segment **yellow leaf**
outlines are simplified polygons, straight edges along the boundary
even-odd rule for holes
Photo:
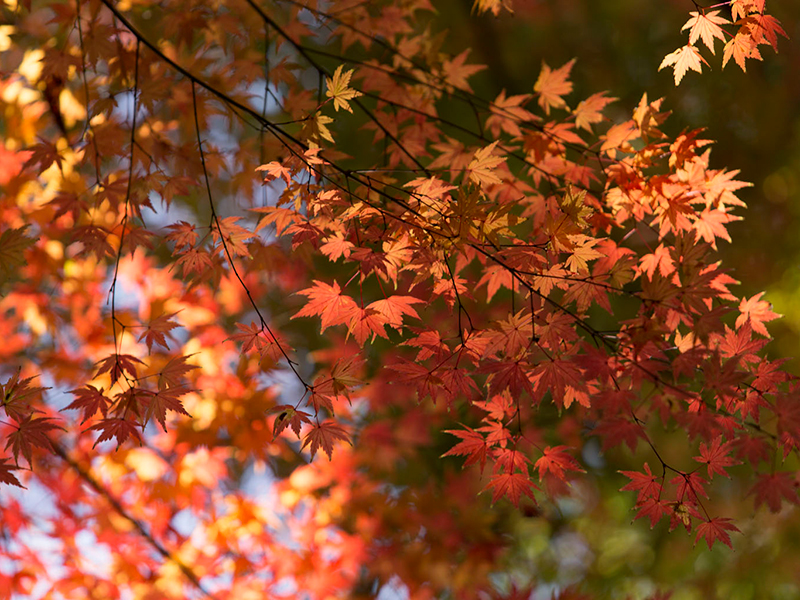
[[[663,60],[658,70],[660,70],[668,66],[673,66],[674,70],[674,80],[677,87],[688,69],[701,73],[701,61],[708,66],[708,64],[700,54],[698,49],[690,44],[688,44],[667,55]]]
[[[333,99],[334,107],[337,112],[341,108],[352,113],[349,101],[362,95],[362,93],[348,86],[354,70],[344,72],[341,64],[334,73],[333,78],[326,78],[327,86],[326,96]]]
[[[498,142],[496,141],[491,144],[475,152],[474,158],[470,163],[467,168],[470,174],[470,179],[479,184],[501,183],[503,181],[492,170],[507,159],[503,157],[491,156]]]

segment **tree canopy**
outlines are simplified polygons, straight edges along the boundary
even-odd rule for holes
[[[730,597],[733,593],[784,599],[800,593],[796,564],[800,384],[786,358],[769,343],[778,311],[721,260],[720,247],[757,197],[737,164],[719,164],[713,130],[684,116],[645,88],[619,101],[614,89],[583,91],[579,60],[542,54],[523,90],[494,56],[487,71],[445,28],[458,7],[424,0],[287,0],[6,2],[1,29],[0,298],[2,410],[0,414],[0,597],[107,598],[435,597],[474,598]],[[713,6],[669,6],[674,51],[649,57],[652,74],[675,86],[708,76],[705,66],[741,69],[740,85],[786,41],[784,27],[762,0],[733,0]],[[469,18],[486,35],[536,22],[538,3],[477,0]]]

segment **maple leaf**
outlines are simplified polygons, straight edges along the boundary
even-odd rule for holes
[[[748,493],[755,493],[755,507],[757,508],[762,504],[766,504],[771,512],[776,513],[780,511],[782,501],[785,500],[793,504],[800,504],[800,499],[797,492],[798,484],[793,473],[783,471],[770,474],[763,474],[759,475],[756,483]]]
[[[187,363],[188,359],[195,355],[193,354],[189,355],[172,358],[159,372],[158,383],[158,389],[163,390],[172,387],[183,387],[185,384],[185,375],[192,370],[200,367],[196,365],[191,365]]]
[[[677,486],[677,490],[676,494],[678,499],[682,502],[687,502],[696,503],[699,495],[709,497],[704,487],[705,481],[697,472],[690,472],[692,473],[680,474],[671,479],[670,483]]]
[[[269,410],[270,413],[278,413],[273,424],[273,441],[289,426],[299,438],[301,429],[304,423],[311,423],[310,419],[311,415],[303,411],[300,411],[289,405],[278,405]]]
[[[737,329],[749,321],[754,331],[766,337],[770,337],[764,323],[782,317],[782,315],[772,312],[770,302],[760,300],[764,293],[762,292],[748,299],[742,299],[739,305],[738,309],[741,314],[736,319],[735,326]]]
[[[487,441],[483,435],[472,429],[465,426],[465,430],[448,430],[444,431],[462,439],[448,451],[441,456],[467,456],[463,466],[466,467],[478,462],[482,473],[487,459],[488,450]]]
[[[700,38],[713,55],[715,53],[714,42],[714,38],[725,41],[725,32],[719,25],[730,24],[730,21],[722,17],[716,16],[720,13],[717,9],[706,13],[701,13],[694,11],[690,12],[691,17],[683,26],[680,30],[690,29],[690,33],[689,44],[694,45]]]
[[[490,145],[476,151],[473,159],[467,167],[470,179],[481,186],[485,185],[502,183],[502,179],[494,173],[494,169],[505,161],[505,157],[492,156],[493,151],[499,142],[495,141]]]
[[[778,34],[788,39],[788,36],[780,24],[779,21],[770,15],[762,14],[755,14],[750,17],[752,30],[751,36],[759,44],[769,43],[772,47],[777,53]]]
[[[709,478],[712,478],[714,473],[729,477],[724,468],[741,463],[730,456],[731,445],[730,442],[722,443],[720,437],[716,437],[710,445],[701,442],[699,449],[701,451],[699,456],[693,457],[696,461],[707,464]]]
[[[173,341],[176,341],[170,332],[174,328],[179,327],[179,323],[169,320],[178,313],[174,313],[162,315],[150,321],[144,333],[141,334],[137,341],[144,339],[148,348],[148,352],[152,352],[152,348],[153,344],[159,345],[168,350],[167,338]]]
[[[107,418],[92,426],[87,430],[97,430],[101,432],[94,444],[94,448],[101,442],[110,440],[116,438],[118,447],[125,442],[128,438],[132,438],[141,443],[141,437],[137,428],[137,423],[131,420],[122,418]]]
[[[323,139],[334,143],[334,139],[330,131],[327,126],[335,121],[333,119],[321,113],[317,113],[306,122],[309,131],[309,139],[317,141]]]
[[[280,163],[276,161],[272,161],[268,163],[255,168],[256,171],[266,171],[267,173],[264,179],[265,183],[271,181],[280,177],[283,178],[287,186],[291,185],[292,181],[292,174],[291,170],[285,167]]]
[[[514,506],[518,508],[520,500],[523,495],[528,497],[536,503],[536,500],[532,490],[539,488],[532,483],[528,475],[517,472],[512,473],[502,473],[493,476],[490,482],[484,490],[492,489],[492,504],[496,503],[502,497],[507,496]]]
[[[332,79],[326,78],[327,87],[326,96],[333,100],[335,110],[337,111],[341,108],[352,113],[349,101],[362,95],[360,92],[348,86],[354,70],[343,72],[343,66],[339,65],[335,71]]]
[[[523,391],[527,393],[531,399],[535,399],[534,390],[527,370],[521,361],[518,360],[514,361],[487,361],[484,365],[480,367],[479,372],[490,373],[489,384],[489,394],[493,395],[502,391],[508,389],[515,398],[521,397]]]
[[[31,401],[45,390],[51,388],[39,387],[30,385],[34,377],[20,379],[21,369],[17,369],[14,374],[10,377],[5,384],[0,384],[0,396],[2,399],[2,406],[7,416],[19,422],[31,414],[33,410],[31,406]]]
[[[420,401],[429,396],[435,400],[438,396],[443,385],[442,380],[429,369],[416,363],[400,359],[400,362],[387,365],[387,368],[394,371],[398,374],[395,380],[396,383],[401,383],[412,384],[416,386],[418,397]]]
[[[259,351],[269,344],[262,326],[252,321],[249,326],[240,323],[236,323],[237,330],[239,328],[239,333],[233,335],[228,339],[242,343],[241,353],[245,353],[254,348]]]
[[[137,373],[136,364],[145,364],[141,360],[131,355],[125,354],[112,354],[97,363],[97,369],[95,377],[99,376],[106,372],[110,373],[112,384],[124,375],[137,380]]]
[[[170,387],[160,390],[155,393],[143,395],[145,407],[144,419],[144,426],[148,423],[151,418],[155,418],[161,425],[166,433],[166,411],[169,410],[183,415],[190,416],[185,410],[179,397],[186,394],[189,390],[181,387]]]
[[[7,463],[9,459],[0,458],[0,483],[17,486],[21,488],[25,488],[11,471],[19,469],[17,467]]]
[[[351,242],[347,240],[341,232],[338,232],[334,235],[328,237],[320,247],[320,251],[332,261],[336,261],[343,257],[346,259],[350,257],[351,252],[354,246]]]
[[[331,326],[348,323],[356,317],[360,309],[352,298],[341,294],[341,289],[338,282],[334,281],[332,286],[320,281],[314,280],[312,287],[296,292],[307,297],[311,300],[291,318],[319,316],[321,320],[321,333]]]
[[[398,330],[402,329],[404,316],[409,316],[417,319],[421,319],[412,305],[424,302],[423,300],[411,296],[393,295],[384,299],[375,301],[368,305],[366,309],[371,309],[383,316],[385,324]]]
[[[196,248],[191,248],[181,253],[174,266],[181,266],[184,275],[188,275],[192,273],[205,273],[213,269],[213,264],[211,256],[204,250]]]
[[[373,309],[368,308],[364,309],[360,308],[356,308],[350,322],[348,329],[348,335],[352,334],[356,341],[363,346],[368,339],[373,339],[376,335],[385,339],[388,339],[384,326],[386,322],[384,317],[379,313]]]
[[[660,496],[663,487],[652,473],[647,462],[643,465],[645,473],[633,471],[620,471],[620,473],[631,479],[631,482],[620,488],[620,491],[638,491],[637,504],[644,502],[647,498],[656,498]]]
[[[543,451],[543,455],[534,463],[534,468],[538,469],[540,480],[544,480],[545,475],[551,474],[562,481],[566,481],[565,471],[572,471],[585,472],[578,464],[576,460],[565,451],[571,449],[566,446],[560,446],[552,447],[548,446]]]
[[[702,213],[698,214],[692,226],[698,233],[703,240],[711,244],[712,248],[716,249],[715,238],[722,238],[730,243],[731,239],[724,225],[741,219],[741,217],[716,209],[705,208]]]
[[[21,452],[29,464],[32,464],[32,448],[35,446],[46,450],[55,451],[51,441],[47,435],[47,432],[57,429],[64,430],[62,426],[56,425],[51,417],[46,417],[33,419],[33,414],[29,414],[21,421],[17,423],[16,430],[9,434],[5,448],[11,447],[15,461],[18,465],[18,455]]]
[[[581,101],[573,111],[576,127],[592,132],[591,124],[602,122],[603,117],[602,111],[607,105],[617,100],[617,98],[609,97],[605,97],[606,91],[594,94],[585,100]]]
[[[491,11],[494,16],[498,16],[502,8],[513,13],[512,6],[512,0],[474,0],[473,5],[473,11],[477,11],[480,14],[487,11]]]
[[[720,541],[732,549],[732,545],[728,531],[741,532],[738,528],[731,523],[731,519],[716,517],[702,522],[696,527],[697,535],[695,539],[695,546],[702,537],[706,540],[709,549],[711,549],[715,541]]]
[[[674,51],[665,57],[659,67],[659,71],[668,66],[673,66],[674,72],[674,81],[676,86],[679,85],[686,72],[690,69],[700,73],[702,72],[701,63],[708,64],[693,44],[687,44],[687,45]]]
[[[94,416],[99,411],[105,417],[111,404],[111,400],[103,394],[103,388],[98,389],[88,384],[83,388],[76,389],[69,392],[76,396],[74,401],[62,410],[83,410],[83,416],[82,423]]]
[[[635,521],[641,518],[646,518],[650,520],[651,529],[666,515],[672,513],[670,503],[665,500],[661,499],[657,497],[648,497],[641,502],[637,502],[636,509],[637,513],[633,520]]]
[[[334,395],[343,394],[349,397],[349,392],[354,388],[364,383],[360,377],[356,375],[363,365],[363,361],[356,356],[338,360],[332,369],[330,378]]]
[[[215,240],[222,239],[227,250],[233,256],[239,256],[250,257],[250,253],[245,242],[255,237],[254,233],[235,223],[242,217],[235,216],[217,219],[217,228],[212,233]]]
[[[447,87],[451,86],[455,88],[471,92],[471,89],[467,81],[472,75],[486,68],[484,65],[469,65],[465,64],[466,59],[470,52],[470,49],[466,49],[457,56],[451,59],[445,60],[442,66],[442,70],[443,78]]]
[[[675,271],[675,266],[670,254],[669,248],[660,243],[654,252],[642,256],[640,263],[641,270],[652,280],[656,270],[665,278]]]
[[[757,47],[757,43],[749,33],[740,30],[737,34],[726,43],[723,54],[723,69],[732,57],[742,70],[746,73],[746,59],[751,58],[763,60]]]
[[[540,73],[534,85],[534,91],[539,94],[538,103],[545,111],[549,116],[551,108],[568,108],[562,97],[572,92],[573,86],[569,80],[569,76],[576,59],[572,59],[560,68],[553,70],[543,61]]]
[[[25,235],[30,225],[26,225],[19,228],[13,228],[7,229],[0,234],[0,272],[9,275],[15,272],[17,268],[25,262],[24,255],[25,250],[33,245],[36,240]]]
[[[330,461],[332,459],[333,443],[338,439],[346,442],[351,443],[349,435],[343,427],[334,421],[329,419],[324,422],[313,425],[311,429],[306,433],[303,439],[302,450],[308,446],[313,460],[317,451],[320,447],[328,456]]]
[[[535,116],[521,106],[531,98],[528,94],[521,94],[507,97],[504,89],[490,106],[492,115],[486,120],[486,126],[496,138],[502,130],[514,137],[520,137],[524,134],[517,123],[521,122],[535,120]]]

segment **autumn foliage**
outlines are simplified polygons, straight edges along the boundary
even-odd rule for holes
[[[481,66],[443,52],[428,25],[431,7],[426,0],[308,2],[235,0],[214,3],[93,0],[73,3],[8,2],[0,98],[4,119],[0,149],[2,392],[0,503],[4,535],[16,539],[48,519],[41,535],[55,540],[61,554],[56,571],[25,541],[1,546],[0,590],[78,597],[223,598],[369,596],[385,585],[404,585],[414,597],[488,597],[504,548],[501,507],[533,515],[592,486],[587,456],[633,456],[636,467],[617,466],[617,488],[636,505],[631,518],[690,532],[694,543],[733,545],[738,516],[726,510],[727,478],[743,482],[753,508],[776,512],[798,503],[796,465],[800,439],[800,382],[766,354],[769,322],[778,317],[762,294],[744,298],[715,251],[744,206],[739,171],[714,164],[712,133],[699,128],[667,135],[667,102],[644,95],[636,107],[616,107],[610,91],[576,99],[571,78],[576,62],[552,66],[545,57],[528,93],[481,98],[469,86]],[[761,2],[732,1],[690,13],[688,44],[664,58],[677,84],[704,61],[698,42],[742,67],[785,32]],[[401,478],[410,463],[436,461],[437,482]],[[100,569],[86,569],[85,533],[111,557]],[[27,497],[49,497],[45,517],[27,507]],[[507,3],[478,1],[475,10],[498,13]]]

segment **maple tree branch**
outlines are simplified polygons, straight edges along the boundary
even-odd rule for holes
[[[238,271],[220,223],[214,203],[206,164],[201,135],[197,105],[196,86],[192,81],[192,91],[193,111],[196,134],[199,151],[212,218],[220,237],[220,241],[228,260],[231,270],[246,293],[251,304],[259,318],[262,329],[267,332],[286,360],[291,370],[303,386],[308,390],[308,384],[296,368],[296,363],[291,359],[273,331],[266,322],[251,293]]]

